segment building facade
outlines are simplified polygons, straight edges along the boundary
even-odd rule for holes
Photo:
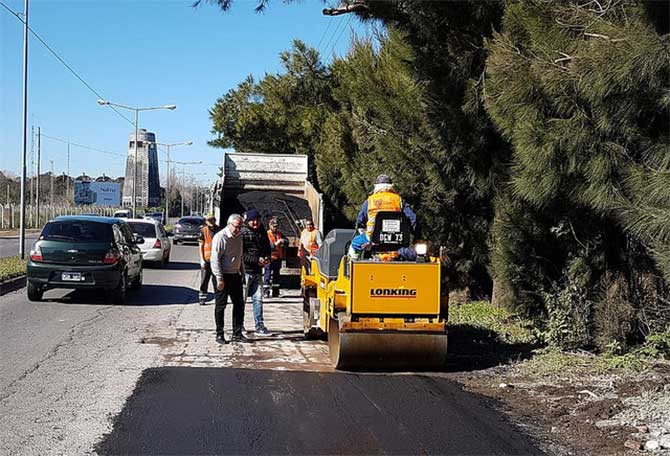
[[[159,167],[155,134],[144,129],[138,130],[137,147],[137,169],[135,172],[135,136],[134,132],[130,134],[125,177],[123,189],[123,206],[132,206],[133,184],[135,180],[135,175],[137,176],[136,197],[136,206],[141,207],[156,207],[160,205]]]

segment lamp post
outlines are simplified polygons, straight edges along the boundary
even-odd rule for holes
[[[134,111],[135,115],[134,126],[135,130],[134,143],[134,158],[132,192],[132,213],[133,217],[136,217],[136,204],[137,170],[137,154],[138,132],[138,119],[140,111],[159,110],[172,110],[176,109],[176,105],[167,105],[156,107],[152,107],[136,108],[110,102],[110,101],[99,99],[98,104],[102,106],[108,105]]]
[[[170,148],[182,145],[190,146],[194,142],[190,140],[181,142],[168,144],[164,143],[155,142],[156,145],[165,147],[167,155],[166,166],[166,189],[165,191],[166,195],[165,202],[166,200],[165,220],[166,225],[169,219],[170,197],[170,192],[169,194],[170,186],[170,181],[169,183],[170,175],[169,173],[170,169]]]
[[[202,164],[202,161],[192,162],[186,162],[172,161],[172,163],[181,164],[182,166],[181,192],[181,217],[185,216],[184,215],[184,193],[185,173],[185,166],[188,165],[195,165]]]

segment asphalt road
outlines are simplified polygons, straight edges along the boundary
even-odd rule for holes
[[[0,236],[0,258],[18,255],[19,251],[19,240],[18,236],[10,236],[4,237]],[[39,233],[27,233],[26,238],[26,243],[25,247],[26,253],[28,253],[33,243],[39,235]]]
[[[169,269],[145,269],[143,289],[131,295],[129,306],[107,305],[104,296],[55,290],[45,293],[46,302],[29,303],[22,291],[0,297],[0,360],[0,454],[75,454],[95,452],[102,454],[210,454],[214,453],[257,454],[381,454],[541,454],[535,444],[480,397],[465,392],[445,374],[357,374],[336,372],[329,366],[325,342],[303,340],[300,298],[295,290],[265,303],[265,321],[275,336],[256,339],[255,343],[219,345],[214,342],[213,306],[197,306],[195,246],[175,246]],[[245,327],[254,327],[250,303],[246,311]],[[230,308],[225,328],[229,331]]]

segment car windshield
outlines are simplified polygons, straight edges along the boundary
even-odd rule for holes
[[[204,224],[204,220],[199,218],[181,218],[178,223],[181,225],[200,225]]]
[[[154,225],[150,223],[128,222],[133,232],[144,238],[156,238],[156,229]]]
[[[87,221],[75,220],[70,221],[56,221],[47,223],[44,228],[39,239],[45,240],[62,241],[89,242],[111,242],[113,238],[112,228],[110,224]]]

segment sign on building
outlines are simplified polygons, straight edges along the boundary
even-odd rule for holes
[[[121,205],[120,183],[106,182],[74,181],[74,204],[79,205],[109,206],[118,207]]]

